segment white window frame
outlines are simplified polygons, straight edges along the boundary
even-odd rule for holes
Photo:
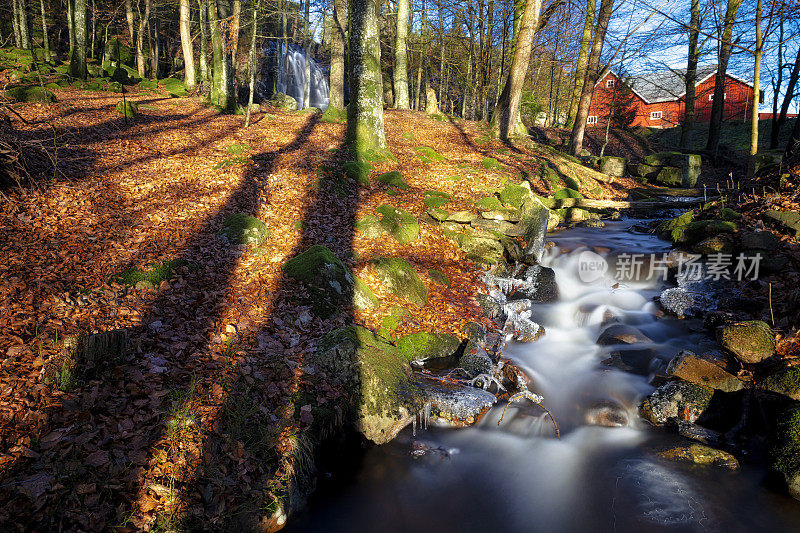
[[[597,116],[588,116],[587,119],[587,125],[592,125],[597,124]]]
[[[606,82],[606,87],[608,88],[612,88],[615,86],[615,82],[614,79],[608,79]]]
[[[713,101],[713,98],[714,94],[712,93],[713,94],[709,94],[708,99],[709,101]],[[727,98],[727,92],[723,93],[723,99],[726,100]]]
[[[652,111],[650,114],[650,120],[661,120],[663,116],[663,115],[662,111]]]

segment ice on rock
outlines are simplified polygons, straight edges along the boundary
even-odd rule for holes
[[[685,316],[687,312],[697,307],[699,303],[693,293],[681,287],[675,287],[664,290],[659,297],[660,302],[665,311],[680,317]]]

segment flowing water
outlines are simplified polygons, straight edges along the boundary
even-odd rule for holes
[[[260,88],[263,96],[271,96],[271,89],[273,81],[276,91],[292,96],[297,102],[298,109],[302,109],[304,91],[305,69],[305,52],[303,47],[291,43],[287,45],[283,42],[277,49],[274,45],[263,52],[268,62],[265,69],[266,77]],[[329,72],[312,58],[309,58],[310,64],[310,106],[325,110],[329,101]],[[285,67],[288,55],[288,69]],[[277,74],[277,79],[273,79]]]
[[[637,347],[649,356],[647,368],[658,369],[678,351],[708,341],[700,326],[692,321],[660,317],[653,299],[665,285],[661,280],[618,283],[611,272],[587,284],[578,277],[578,256],[590,246],[603,253],[662,253],[669,245],[650,235],[630,232],[633,221],[618,221],[602,229],[573,228],[549,237],[558,244],[542,261],[555,270],[561,298],[555,303],[535,305],[533,319],[547,328],[546,335],[534,343],[508,345],[504,353],[520,365],[533,380],[531,391],[541,395],[560,426],[561,440],[555,438],[552,424],[537,407],[525,402],[512,403],[499,426],[504,404],[494,407],[476,426],[466,429],[418,428],[415,438],[409,428],[388,445],[369,448],[352,480],[332,485],[311,501],[308,513],[295,519],[291,531],[376,531],[387,532],[510,531],[800,531],[800,502],[762,487],[764,469],[746,465],[738,471],[681,464],[661,458],[656,451],[681,441],[680,437],[645,425],[637,416],[637,405],[653,389],[646,371],[633,374],[601,364],[611,349],[595,343],[604,325],[614,320],[637,327],[654,342]],[[594,405],[614,405],[620,427],[602,427],[588,423]]]

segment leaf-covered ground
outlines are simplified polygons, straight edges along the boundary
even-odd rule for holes
[[[422,223],[420,239],[403,246],[387,235],[371,239],[352,226],[384,202],[421,216],[428,190],[450,194],[448,210],[473,209],[473,201],[492,193],[506,181],[528,179],[540,193],[575,184],[589,197],[618,196],[630,185],[623,180],[604,190],[576,162],[538,145],[507,146],[491,140],[473,123],[431,119],[417,113],[386,112],[387,136],[396,160],[373,164],[371,185],[360,188],[342,172],[344,125],[324,123],[309,113],[255,114],[253,127],[243,129],[243,116],[223,116],[192,98],[170,99],[150,90],[126,95],[139,103],[139,116],[127,122],[114,109],[121,95],[65,89],[57,92],[58,104],[15,104],[14,109],[32,124],[13,118],[12,126],[21,138],[51,143],[54,131],[58,171],[36,176],[36,186],[4,191],[8,198],[0,204],[0,433],[0,522],[5,530],[167,529],[194,523],[223,529],[254,515],[269,514],[272,499],[298,466],[300,437],[315,422],[310,406],[335,405],[344,392],[321,381],[307,362],[322,334],[353,320],[377,331],[392,306],[411,306],[382,287],[369,263],[374,256],[402,257],[411,262],[429,288],[429,302],[405,316],[396,335],[424,330],[459,334],[465,321],[481,319],[474,295],[480,269],[434,227]],[[314,244],[325,244],[371,287],[382,303],[370,312],[345,309],[325,321],[301,303],[302,288],[282,275],[283,262]],[[99,362],[91,373],[58,366],[64,336],[124,329],[133,347],[122,360]],[[227,215],[243,212],[265,221],[270,235],[260,247],[231,246],[218,236]],[[375,176],[398,169],[410,187],[405,191],[376,182]],[[420,157],[420,146],[434,149],[444,161]]]

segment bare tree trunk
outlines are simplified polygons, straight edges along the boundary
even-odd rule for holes
[[[777,148],[780,131],[785,123],[787,114],[793,98],[800,76],[800,47],[797,54],[788,82],[784,98],[781,107],[780,113],[777,117],[773,117],[773,130],[770,145],[770,149]],[[796,120],[800,121],[800,117]]]
[[[522,89],[528,69],[533,42],[541,8],[542,0],[526,0],[525,6],[520,24],[508,77],[491,121],[492,127],[500,139],[507,140],[519,132],[518,125],[520,121],[519,111]]]
[[[246,110],[245,127],[249,127],[250,123],[251,113],[254,99],[255,83],[257,67],[256,57],[257,31],[257,23],[258,13],[260,9],[261,0],[256,0],[253,6],[252,17],[252,23],[249,55],[248,59],[249,77],[249,89],[248,102]]]
[[[97,12],[95,0],[92,0],[92,20],[91,39],[91,43],[89,49],[89,57],[93,60],[95,59],[96,43],[96,36],[97,28],[96,30],[97,22]]]
[[[75,31],[74,17],[75,9],[75,4],[76,0],[66,0],[67,6],[67,19],[69,39],[69,57],[71,58],[74,52],[76,40]]]
[[[747,178],[751,179],[755,176],[756,164],[756,157],[758,150],[759,128],[760,79],[761,62],[764,50],[764,42],[762,30],[762,20],[763,0],[758,0],[756,9],[755,34],[754,67],[753,96],[751,114],[751,129],[749,155],[747,171]]]
[[[70,61],[70,73],[74,78],[86,79],[88,75],[86,59],[87,25],[87,19],[86,0],[75,0],[73,11],[74,15],[74,27],[76,42]]]
[[[145,78],[147,73],[146,66],[146,62],[144,52],[144,42],[145,34],[150,13],[150,0],[145,0],[145,9],[144,13],[140,18],[136,40],[137,64],[138,77]]]
[[[130,39],[130,43],[134,43],[134,14],[131,0],[125,0],[126,21]]]
[[[19,5],[17,0],[12,0],[12,24],[15,42],[15,46],[18,48],[23,48],[22,39],[20,31],[19,18]],[[68,7],[71,0],[67,0],[68,2]]]
[[[223,46],[218,16],[217,0],[208,0],[207,7],[208,7],[209,29],[211,34],[212,50],[212,80],[211,103],[224,109],[227,105],[226,98],[227,94],[223,85],[224,81],[223,72],[224,69]]]
[[[40,0],[40,9],[42,22],[43,38],[44,60],[46,62],[50,62],[51,60],[48,31],[46,17],[46,12],[45,7],[44,0]]]
[[[425,0],[422,0],[422,23],[421,25],[422,29],[420,37],[419,50],[419,59],[417,67],[416,86],[416,90],[414,108],[416,111],[420,111],[420,106],[422,90],[422,76],[424,61],[424,54],[423,50],[424,44],[424,38],[426,26],[425,15]]]
[[[188,90],[194,90],[196,83],[196,77],[190,25],[191,23],[190,0],[180,0],[179,11],[179,25],[182,51],[183,55],[185,68],[184,70],[185,74],[184,78],[186,86]]]
[[[461,115],[463,119],[467,119],[468,102],[471,86],[470,84],[472,72],[472,47],[468,46],[469,50],[467,62],[467,70],[465,78],[463,99],[462,104]]]
[[[723,27],[716,79],[709,126],[709,130],[706,150],[716,155],[719,143],[724,112],[724,104],[725,82],[727,67],[732,51],[731,39],[735,18],[743,0],[728,0],[725,16],[723,22]]]
[[[230,47],[226,46],[226,56],[230,71],[227,79],[229,95],[233,99],[234,105],[230,110],[234,109],[238,101],[238,85],[236,82],[236,77],[238,69],[238,58],[241,9],[241,0],[233,0],[232,11],[232,17],[229,31]]]
[[[21,47],[32,50],[32,41],[28,21],[26,1],[24,0],[15,0],[18,5],[18,10],[17,10],[19,18],[18,22],[21,40]]]
[[[305,0],[304,35],[304,68],[303,91],[302,109],[307,109],[310,105],[311,80],[310,55],[311,40],[310,37],[310,0]]]
[[[586,69],[588,61],[589,51],[592,41],[592,37],[596,4],[596,0],[587,0],[586,5],[586,16],[583,29],[579,54],[576,67],[574,84],[572,94],[572,100],[567,124],[568,128],[573,126],[581,96],[586,77]]]
[[[613,9],[614,0],[601,0],[593,41],[587,66],[586,79],[584,83],[570,139],[570,153],[576,157],[581,153],[589,108],[594,87],[600,72],[599,64],[606,33]]]
[[[349,63],[350,103],[348,107],[347,134],[347,143],[359,159],[378,155],[386,150],[387,146],[384,129],[383,102],[380,55],[380,44],[377,20],[379,11],[377,0],[350,0],[348,9],[350,24],[349,49],[350,59]]]
[[[681,129],[680,148],[684,150],[688,148],[695,120],[696,85],[698,58],[698,40],[700,27],[699,12],[699,8],[700,0],[691,0],[690,11],[690,20],[687,69],[685,76],[685,80],[686,90],[685,95],[684,118]]]
[[[344,108],[344,74],[345,62],[344,58],[345,46],[345,31],[347,20],[345,4],[345,0],[333,0],[333,12],[332,29],[330,37],[331,49],[330,84],[328,108],[326,109],[326,113],[337,121]],[[406,88],[406,99],[408,97]]]
[[[407,39],[409,20],[409,0],[398,0],[398,8],[396,26],[395,57],[394,80],[395,102],[395,108],[400,109],[409,109],[410,105],[409,99],[408,80],[408,52]]]
[[[200,77],[202,81],[206,81],[210,79],[207,53],[208,41],[207,29],[208,27],[208,8],[206,0],[198,0],[199,13],[200,17],[200,21],[199,25],[200,29],[200,48],[199,63]]]

